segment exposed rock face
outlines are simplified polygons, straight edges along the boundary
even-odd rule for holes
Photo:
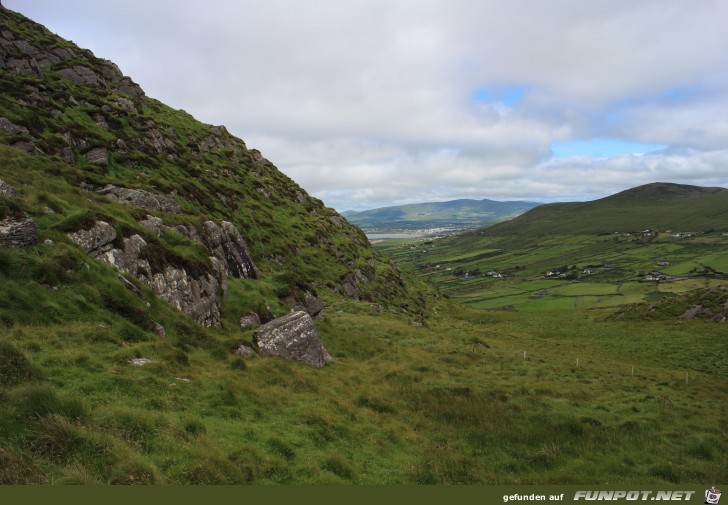
[[[256,325],[260,325],[261,321],[260,317],[257,313],[251,312],[250,313],[240,318],[239,325],[243,328]]]
[[[81,248],[85,252],[94,257],[97,257],[113,248],[111,243],[117,238],[116,230],[109,223],[102,221],[97,221],[92,228],[85,230],[80,230],[68,234],[69,238]]]
[[[97,148],[94,148],[88,151],[84,156],[86,160],[90,163],[103,166],[108,166],[109,162],[108,153],[108,149],[101,147]]]
[[[253,338],[261,354],[275,356],[289,360],[300,361],[315,367],[322,367],[325,361],[330,360],[330,356],[319,339],[311,317],[303,311],[297,311],[260,326],[254,333]]]
[[[221,294],[224,290],[224,281],[212,273],[196,274],[189,273],[183,268],[168,264],[160,271],[153,269],[146,255],[152,254],[143,238],[138,235],[122,239],[121,247],[114,247],[114,242],[117,238],[114,228],[106,222],[99,221],[90,230],[81,230],[68,234],[69,238],[90,255],[131,275],[145,284],[156,294],[203,326],[214,326],[220,324],[220,302]]]
[[[284,301],[293,311],[304,311],[314,318],[321,315],[324,308],[324,303],[320,298],[306,289],[305,291],[299,291],[285,298]]]
[[[149,261],[143,257],[148,244],[138,234],[131,237],[123,239],[122,249],[114,248],[104,253],[100,259],[130,274],[151,288],[153,292],[179,310],[193,318],[197,322],[204,326],[220,325],[220,315],[219,293],[222,288],[220,281],[210,273],[194,276],[182,269],[168,264],[162,271],[153,271]]]
[[[24,39],[22,35],[3,30],[0,37],[0,68],[16,74],[25,74],[41,76],[45,73],[53,72],[52,68],[58,68],[57,74],[77,85],[81,85],[112,90],[137,99],[146,99],[141,88],[128,77],[124,76],[117,66],[111,62],[99,59],[88,51],[83,51],[66,47],[45,47],[40,49]],[[41,29],[40,25],[33,24],[33,28]]]
[[[682,316],[684,318],[689,320],[693,319],[699,315],[700,315],[710,311],[701,305],[696,305],[686,311]]]
[[[20,126],[16,125],[4,117],[0,117],[0,129],[12,134],[29,134],[28,129]]]
[[[236,349],[235,354],[243,356],[247,356],[254,355],[256,354],[254,350],[250,347],[242,344]]]
[[[144,190],[123,188],[109,184],[98,192],[105,195],[109,198],[126,204],[146,210],[156,212],[164,212],[177,214],[181,213],[181,208],[174,198],[168,196],[155,194]]]
[[[23,214],[20,216],[11,216],[4,219],[0,220],[0,247],[4,247],[17,248],[35,244],[38,240],[37,233],[37,225],[32,219]]]
[[[238,278],[248,278],[257,279],[257,273],[243,238],[235,226],[229,222],[223,221],[220,226],[211,221],[208,221],[203,224],[202,236],[203,241],[208,247],[212,254],[222,262],[226,267],[227,273]]]

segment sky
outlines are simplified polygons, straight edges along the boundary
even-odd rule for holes
[[[643,183],[662,182],[728,187],[728,29],[728,3],[724,0],[276,0],[107,0],[3,0],[3,5],[25,15],[99,56],[113,61],[151,96],[206,123],[225,126],[313,195],[339,211],[462,198],[548,202],[596,199]]]

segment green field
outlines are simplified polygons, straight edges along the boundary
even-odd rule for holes
[[[378,243],[376,247],[401,265],[437,285],[446,293],[468,304],[482,308],[514,307],[532,310],[550,310],[554,308],[612,308],[657,298],[663,293],[678,293],[719,284],[728,284],[728,238],[721,233],[714,232],[678,240],[663,233],[649,240],[636,236],[586,235],[545,237],[529,239],[471,234],[434,240],[424,240]],[[647,280],[646,275],[651,272],[665,273],[667,278],[658,282]],[[696,271],[702,267],[709,267],[713,270],[707,274]],[[547,274],[562,269],[564,276]]]

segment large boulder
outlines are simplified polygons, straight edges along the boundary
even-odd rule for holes
[[[323,367],[325,361],[332,360],[319,338],[312,319],[306,312],[297,311],[269,322],[259,327],[253,334],[254,341],[259,350],[260,354],[280,357],[288,360],[299,361],[315,367]]]

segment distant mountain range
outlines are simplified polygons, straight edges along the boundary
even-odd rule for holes
[[[637,187],[597,200],[588,202],[556,203],[541,205],[511,220],[491,226],[486,232],[490,235],[515,235],[528,236],[589,234],[651,230],[699,231],[728,229],[728,189],[720,187],[704,187],[658,182]]]
[[[386,207],[363,211],[346,211],[341,214],[350,222],[369,232],[376,231],[407,230],[430,228],[450,228],[461,229],[485,227],[517,216],[539,205],[538,203],[521,201],[510,201],[502,202],[485,199],[481,200],[461,199],[445,202],[435,202]]]

